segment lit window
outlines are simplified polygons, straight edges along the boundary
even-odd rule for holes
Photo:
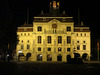
[[[86,50],[86,45],[83,45],[83,50]]]
[[[67,31],[71,31],[71,27],[67,27]]]
[[[80,45],[77,45],[77,50],[80,50]]]
[[[71,36],[67,36],[67,44],[71,44]]]
[[[62,42],[62,36],[58,36],[58,44],[61,44]]]
[[[47,42],[50,43],[51,43],[51,36],[48,36],[47,38]]]
[[[40,25],[37,30],[40,31],[42,31],[42,27]]]
[[[41,43],[41,36],[38,36],[38,43]]]
[[[62,50],[59,46],[58,51],[62,51]]]

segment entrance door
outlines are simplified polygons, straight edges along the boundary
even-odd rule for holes
[[[62,55],[59,54],[57,57],[57,61],[62,61]]]
[[[84,53],[82,57],[82,59],[86,61],[87,60],[89,59],[87,59],[88,55],[89,54]]]
[[[31,53],[27,53],[26,58],[27,62],[30,56],[31,58]]]
[[[52,61],[52,57],[50,53],[48,56],[47,54],[47,61]]]
[[[37,56],[37,61],[42,61],[42,56],[43,55],[39,54]]]
[[[80,58],[80,54],[78,53],[74,53],[74,58]]]
[[[67,55],[67,61],[70,61],[71,59],[71,55]]]

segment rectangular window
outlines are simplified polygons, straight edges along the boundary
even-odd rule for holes
[[[51,36],[48,36],[47,38],[47,42],[50,43],[51,43]]]
[[[80,45],[77,45],[77,50],[80,50]]]
[[[67,36],[67,44],[71,44],[71,36]]]
[[[67,51],[70,51],[70,48],[67,48]]]
[[[30,45],[27,45],[27,49],[30,49]]]
[[[23,43],[23,40],[20,42]]]
[[[67,27],[67,31],[71,31],[71,27]]]
[[[38,51],[41,51],[41,48],[39,46]]]
[[[86,45],[83,45],[83,50],[86,50]]]
[[[21,45],[21,49],[24,49],[24,45]]]
[[[38,43],[41,44],[41,36],[38,36]]]
[[[79,41],[76,42],[79,43]]]
[[[62,42],[62,36],[58,36],[58,44],[61,44]]]
[[[40,25],[37,29],[38,31],[42,31],[42,27]]]
[[[48,51],[51,51],[51,48],[48,48]]]
[[[75,35],[78,36],[78,33]]]
[[[61,49],[59,46],[58,51],[62,51],[62,47]]]

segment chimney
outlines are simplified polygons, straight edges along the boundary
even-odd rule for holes
[[[64,9],[63,14],[66,14],[65,10]]]
[[[81,22],[81,26],[83,26],[84,25],[82,20]]]
[[[41,10],[41,14],[44,14],[43,11],[44,10]]]

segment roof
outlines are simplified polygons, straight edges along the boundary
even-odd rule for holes
[[[54,19],[56,19],[60,21],[61,22],[73,22],[73,17],[71,17],[64,12],[62,13],[59,12],[59,9],[53,10],[55,9],[50,9],[49,13],[43,13],[43,12],[39,15],[36,17],[34,17],[34,22],[48,22]],[[63,18],[65,19],[67,20],[63,20]],[[44,21],[44,19],[45,19],[45,20]]]
[[[74,32],[90,32],[90,28],[88,27],[75,27],[74,30]]]
[[[44,13],[45,14],[41,14],[36,17],[71,17],[69,15],[61,13],[57,14]]]
[[[31,24],[25,24],[23,25],[19,26],[21,27],[33,27],[33,25]]]
[[[56,19],[61,22],[73,22],[73,18],[63,18],[57,17],[59,18],[55,17],[49,17],[51,18],[47,17],[48,18],[43,17],[41,18],[34,18],[34,22],[48,22],[54,19]]]

